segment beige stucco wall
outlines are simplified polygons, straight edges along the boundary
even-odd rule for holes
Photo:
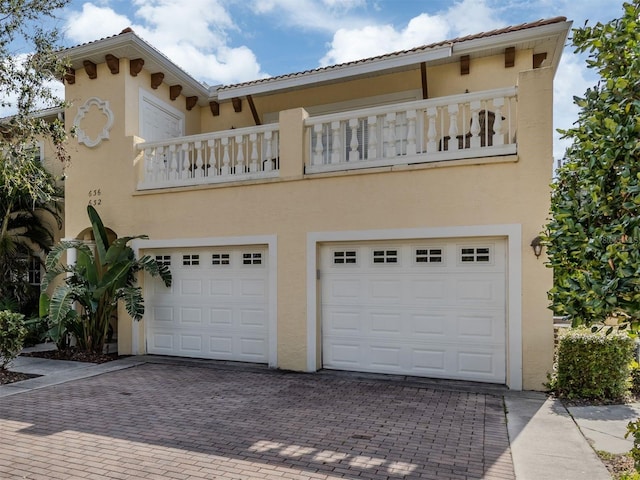
[[[278,367],[300,371],[306,368],[307,309],[317,305],[306,305],[307,232],[511,224],[522,224],[522,287],[523,381],[525,389],[540,389],[551,367],[553,346],[551,313],[547,308],[546,291],[552,286],[552,273],[534,256],[528,243],[540,232],[548,212],[552,159],[552,69],[529,70],[531,55],[517,57],[517,68],[505,69],[503,55],[471,63],[469,79],[459,79],[459,64],[435,67],[430,74],[429,88],[442,94],[457,93],[468,81],[487,89],[518,84],[518,156],[461,163],[385,168],[340,174],[303,176],[304,143],[301,137],[303,110],[287,111],[281,114],[281,178],[247,184],[221,185],[136,193],[135,108],[139,88],[149,79],[143,75],[133,78],[125,71],[114,77],[100,65],[98,79],[89,81],[80,71],[75,85],[66,88],[74,105],[66,118],[73,119],[76,107],[93,95],[109,101],[115,120],[110,139],[92,149],[75,144],[67,182],[66,236],[74,236],[88,226],[85,212],[89,190],[101,189],[101,203],[97,207],[106,225],[120,235],[147,234],[153,239],[221,237],[249,235],[277,235]],[[359,82],[317,90],[314,102],[332,103],[370,85]],[[203,130],[227,125],[229,104],[221,105],[221,117],[212,117],[206,106],[198,114]],[[119,327],[120,352],[129,353],[132,347],[130,321],[122,314]],[[264,104],[293,106],[300,100],[264,99]],[[399,82],[400,86],[414,88],[419,82]],[[438,80],[437,71],[451,78]],[[372,87],[366,94],[385,90]],[[376,76],[371,85],[385,79]],[[140,337],[140,348],[144,349],[144,339]],[[304,93],[294,92],[292,98]]]

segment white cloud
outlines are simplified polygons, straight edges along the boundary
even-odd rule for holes
[[[446,39],[450,29],[447,23],[441,17],[422,14],[411,20],[405,28],[399,31],[390,25],[368,26],[358,29],[340,29],[334,35],[330,49],[324,57],[320,60],[320,64],[324,66],[335,63],[341,63],[378,55],[394,51],[409,49],[420,45],[427,44]]]
[[[395,51],[403,50],[448,39],[457,36],[462,36],[502,27],[505,23],[496,17],[494,10],[487,5],[485,0],[464,0],[454,4],[446,11],[436,15],[431,15],[423,13],[411,19],[405,27],[398,28],[388,24],[382,25],[367,25],[362,27],[348,28],[340,28],[334,33],[329,50],[319,62],[323,66],[335,63],[341,63]]]
[[[133,5],[136,22],[106,6],[97,6],[92,3],[84,3],[81,11],[73,12],[69,15],[67,23],[67,35],[77,42],[85,42],[119,33],[124,28],[129,26],[142,38],[169,57],[173,61],[196,78],[211,84],[232,83],[256,79],[265,76],[253,52],[247,46],[229,47],[228,31],[238,30],[229,13],[220,1],[204,0],[191,0],[187,2],[180,0],[134,0]]]
[[[323,0],[319,2],[315,0],[255,0],[250,4],[254,13],[273,16],[275,22],[291,27],[326,32],[332,34],[340,28],[361,28],[371,21],[364,17],[361,11],[357,14],[348,14],[352,10],[366,6],[366,0]]]
[[[454,4],[445,12],[443,16],[445,20],[451,27],[456,36],[464,36],[497,29],[505,26],[505,22],[497,18],[494,9],[489,7],[485,0],[464,0]]]
[[[69,14],[66,24],[66,35],[79,44],[92,41],[119,33],[125,28],[131,25],[131,21],[125,16],[117,13],[110,8],[97,6],[91,3],[84,3],[81,11],[74,11]]]

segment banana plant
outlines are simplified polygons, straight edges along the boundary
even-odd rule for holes
[[[171,275],[167,266],[146,255],[137,259],[129,242],[135,239],[147,239],[147,235],[129,236],[109,241],[106,230],[100,217],[94,207],[89,205],[87,209],[95,241],[95,251],[81,240],[60,241],[49,253],[45,262],[46,272],[42,285],[41,302],[41,316],[48,316],[51,337],[62,347],[68,333],[75,337],[77,349],[93,353],[102,353],[111,319],[116,317],[118,301],[122,300],[129,315],[136,321],[142,320],[144,313],[144,302],[141,288],[136,285],[137,272],[146,271],[152,276],[159,276],[168,288],[171,284]],[[61,262],[62,255],[69,249],[76,249],[76,264],[68,265]],[[50,298],[45,292],[49,284],[64,275],[61,283],[55,288]]]

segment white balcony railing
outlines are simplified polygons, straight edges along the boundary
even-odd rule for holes
[[[448,160],[513,154],[517,152],[515,133],[517,88],[502,89],[458,95],[339,113],[308,118],[305,122],[310,147],[309,160],[305,171],[309,173]]]
[[[279,127],[277,123],[261,126],[224,131],[138,144],[137,148],[144,153],[143,177],[138,184],[138,190],[217,183],[277,177],[279,168]]]

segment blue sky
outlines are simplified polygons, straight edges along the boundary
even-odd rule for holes
[[[590,23],[605,22],[622,14],[622,0],[318,0],[97,0],[92,2],[73,0],[66,9],[57,14],[59,26],[64,34],[64,45],[69,46],[116,34],[128,26],[197,79],[210,85],[234,83],[269,76],[300,71],[404,49],[465,35],[556,16],[565,16],[579,27],[588,19]],[[572,104],[573,95],[580,95],[598,80],[585,68],[584,58],[578,58],[568,46],[555,80],[555,128],[568,128],[575,119],[577,110]],[[567,145],[555,135],[554,157],[561,158]]]

